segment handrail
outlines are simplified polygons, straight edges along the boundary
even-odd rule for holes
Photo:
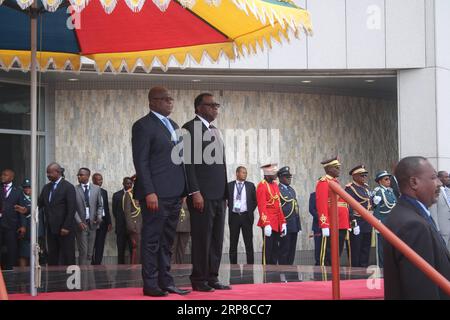
[[[340,196],[370,224],[377,230],[380,232],[384,239],[397,249],[401,253],[413,264],[420,270],[432,281],[443,290],[446,294],[450,296],[450,281],[449,281],[437,271],[425,260],[413,250],[403,241],[399,238],[389,229],[371,214],[352,197],[337,183],[333,181],[328,181],[331,192]]]
[[[8,300],[8,296],[7,291],[4,280],[2,272],[0,267],[0,300]]]

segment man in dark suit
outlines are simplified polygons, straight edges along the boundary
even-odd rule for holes
[[[136,171],[136,180],[134,190],[135,198],[139,200],[142,214],[142,252],[141,256],[142,264],[142,273],[144,285],[144,295],[155,296],[164,296],[169,293],[186,294],[191,290],[185,290],[175,287],[174,280],[170,273],[171,248],[173,244],[182,203],[182,198],[186,193],[186,184],[184,166],[180,154],[173,153],[179,141],[179,137],[176,132],[178,125],[168,117],[173,111],[173,99],[166,88],[155,87],[150,90],[148,95],[150,112],[145,116],[134,123],[132,130],[132,146],[133,160]]]
[[[1,192],[0,223],[0,250],[5,243],[6,248],[6,261],[1,261],[1,251],[0,254],[0,261],[4,266],[4,270],[12,270],[14,265],[16,267],[18,260],[18,238],[24,236],[26,231],[26,222],[24,216],[17,212],[15,206],[19,205],[22,207],[27,206],[23,199],[22,191],[13,184],[14,177],[15,175],[13,170],[9,169],[4,169],[1,174],[2,189]]]
[[[309,212],[312,216],[313,217],[312,228],[312,232],[313,232],[312,236],[314,240],[314,249],[315,265],[318,266],[320,265],[320,257],[322,238],[321,228],[319,226],[319,221],[317,209],[316,204],[316,194],[317,193],[313,192],[310,194],[309,203]]]
[[[240,232],[242,228],[243,237],[246,250],[247,264],[254,264],[253,235],[254,211],[257,205],[256,198],[256,187],[252,182],[246,181],[247,175],[247,169],[240,165],[236,170],[236,180],[229,183],[228,186],[229,193],[228,202],[228,206],[230,237],[230,247],[229,252],[230,264],[237,264],[237,250]]]
[[[76,200],[76,195],[74,186],[62,177],[62,169],[60,165],[56,163],[51,163],[47,168],[47,177],[50,182],[44,186],[38,200],[38,207],[44,210],[45,229],[48,249],[48,265],[71,265],[75,264],[75,222]]]
[[[192,261],[193,269],[190,277],[193,289],[197,291],[209,292],[215,289],[223,290],[232,288],[219,282],[218,275],[222,253],[225,216],[225,201],[228,197],[228,190],[224,148],[223,141],[217,128],[210,123],[218,116],[220,104],[216,103],[212,94],[202,92],[194,101],[196,117],[182,126],[187,132],[184,142],[184,153],[189,192],[189,196],[187,202],[191,217]]]
[[[124,177],[122,183],[123,189],[114,193],[112,199],[112,211],[115,221],[116,242],[117,244],[118,259],[117,264],[125,264],[125,251],[127,247],[131,257],[132,247],[131,240],[129,236],[127,231],[125,215],[123,205],[123,200],[125,192],[133,188],[133,180],[129,177]]]
[[[95,240],[94,249],[94,255],[92,261],[92,265],[100,265],[102,262],[103,255],[106,237],[107,233],[112,230],[112,225],[109,207],[107,191],[101,187],[103,183],[103,176],[99,173],[93,173],[92,180],[93,184],[99,186],[101,189],[101,193],[103,204],[103,218],[99,228],[97,231]]]
[[[395,175],[398,181],[401,194],[396,206],[392,210],[386,221],[386,226],[447,279],[450,280],[450,255],[441,236],[440,235],[428,209],[438,199],[441,183],[434,168],[425,157],[404,157],[398,164],[395,171]],[[388,242],[384,241],[384,290],[386,299],[450,299],[449,295],[445,294],[439,287]]]

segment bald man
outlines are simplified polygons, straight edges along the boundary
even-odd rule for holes
[[[396,206],[392,210],[386,221],[386,226],[434,268],[450,281],[450,254],[430,214],[429,208],[437,201],[442,183],[438,180],[437,172],[426,158],[416,156],[403,158],[398,164],[395,170],[395,175],[398,181],[401,194]],[[389,243],[384,241],[384,287],[386,299],[411,299],[416,300],[431,299],[435,300],[450,299],[440,288]]]
[[[44,186],[38,200],[38,207],[44,211],[45,223],[45,231],[48,249],[48,265],[71,265],[75,264],[75,222],[76,198],[75,187],[63,178],[63,168],[57,163],[51,163],[47,168],[47,177],[50,182]]]

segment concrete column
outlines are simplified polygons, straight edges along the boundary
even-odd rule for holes
[[[427,67],[422,69],[402,70],[398,72],[399,139],[399,149],[400,157],[415,155],[421,155],[429,158],[438,170],[450,170],[450,48],[450,39],[447,34],[450,29],[450,1],[444,0],[426,1],[426,23],[427,27],[426,42],[426,53]]]

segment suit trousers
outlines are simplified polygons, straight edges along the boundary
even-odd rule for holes
[[[125,259],[125,252],[128,248],[129,255],[131,256],[132,252],[132,245],[131,240],[126,230],[124,230],[116,234],[116,238],[118,257],[117,264],[126,264]]]
[[[61,236],[58,234],[54,234],[48,231],[47,232],[47,245],[48,261],[48,265],[76,265],[75,250],[75,235],[72,229],[69,234],[65,236]]]
[[[4,266],[5,270],[11,270],[17,265],[18,253],[18,235],[16,230],[2,227],[0,227],[0,263]],[[6,257],[5,261],[2,261],[1,253],[1,249],[4,244],[6,247]]]
[[[350,234],[351,256],[351,261],[352,267],[368,267],[369,263],[369,259],[371,243],[372,232],[362,232],[357,236],[352,233]]]
[[[92,259],[97,229],[88,225],[87,230],[82,230],[77,226],[77,230],[75,234],[77,242],[78,250],[78,265],[86,265],[91,264]]]
[[[254,264],[253,234],[253,219],[249,219],[249,212],[241,213],[237,213],[229,212],[229,221],[230,239],[230,243],[229,254],[230,264],[237,264],[237,251],[239,239],[240,232],[242,228],[242,233],[246,252],[247,264]]]
[[[103,221],[102,221],[99,229],[97,229],[94,247],[94,253],[92,261],[93,266],[94,265],[101,265],[103,257],[106,238],[108,231],[108,225]]]
[[[201,284],[214,283],[218,282],[218,275],[222,254],[224,232],[225,214],[225,201],[222,199],[214,200],[204,199],[204,209],[201,213],[193,207],[192,197],[188,197],[187,203],[191,217],[191,225],[192,253],[191,255],[193,268],[190,278],[192,284]]]
[[[152,213],[147,209],[145,200],[140,202],[143,226],[141,236],[141,252],[142,274],[144,285],[144,290],[149,290],[159,288],[166,288],[175,284],[173,278],[170,274],[170,269],[171,251],[176,232],[181,206],[181,198],[168,198],[167,199],[159,198],[158,205],[158,211]]]
[[[276,265],[278,261],[279,254],[280,238],[280,233],[278,232],[272,231],[272,233],[270,237],[265,236],[263,227],[262,229],[263,241],[263,265],[264,263],[264,257],[265,259],[265,264],[270,265]]]
[[[296,249],[298,234],[297,232],[293,232],[291,233],[287,233],[287,235],[283,237],[280,237],[280,246],[278,264],[283,265],[292,265],[294,264]]]

